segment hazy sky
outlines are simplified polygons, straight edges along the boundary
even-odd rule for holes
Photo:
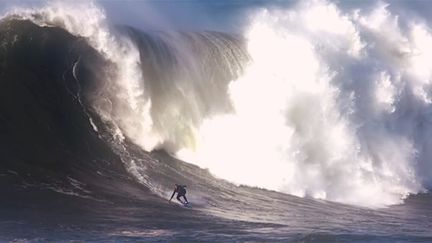
[[[176,29],[185,30],[196,29],[200,30],[204,29],[211,30],[238,30],[244,21],[243,14],[264,5],[283,4],[285,5],[293,1],[245,0],[220,0],[216,1],[204,0],[163,0],[159,1],[155,0],[108,0],[92,1],[104,8],[107,15],[111,22],[115,24],[125,24],[144,29]],[[0,14],[15,6],[34,7],[43,5],[50,1],[32,0],[18,0],[14,1],[6,0],[0,0]]]
[[[247,14],[257,8],[262,7],[286,6],[298,2],[290,0],[217,0],[213,1],[209,0],[99,0],[94,2],[103,7],[112,23],[130,25],[142,29],[204,30],[241,31],[242,27],[247,21]],[[406,14],[413,16],[430,19],[432,15],[432,1],[422,0],[394,0],[385,2],[390,3],[390,8],[402,15]],[[22,6],[33,7],[43,5],[50,1],[32,0],[0,0],[0,13],[4,13],[8,9],[14,6]],[[346,9],[362,8],[367,9],[375,5],[377,1],[373,0],[340,0],[330,2],[336,2],[341,8]]]
[[[98,1],[99,4],[103,6],[112,21],[116,23],[126,23],[140,28],[165,29],[178,29],[185,30],[195,29],[239,31],[246,20],[245,15],[251,11],[263,6],[271,6],[277,4],[286,5],[294,1],[260,0],[220,0],[216,1],[204,0],[183,0],[145,1],[127,0],[125,1]]]

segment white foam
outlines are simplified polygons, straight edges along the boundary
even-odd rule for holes
[[[430,90],[431,74],[430,59],[431,51],[429,41],[432,35],[428,27],[405,20],[409,26],[407,30],[400,28],[398,16],[390,12],[385,4],[379,4],[370,12],[357,11],[344,13],[335,4],[325,1],[308,1],[288,10],[263,10],[256,13],[246,35],[248,40],[248,51],[253,60],[242,77],[232,82],[230,88],[231,96],[237,114],[208,118],[201,128],[198,149],[194,152],[183,149],[178,155],[208,169],[217,176],[237,183],[267,188],[301,196],[308,196],[341,202],[374,207],[398,203],[408,194],[422,191],[429,175],[423,173],[419,166],[427,168],[428,154],[422,153],[425,139],[423,132],[431,132],[426,120],[430,119]]]

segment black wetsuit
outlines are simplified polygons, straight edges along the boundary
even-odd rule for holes
[[[188,203],[188,201],[185,195],[186,195],[186,190],[184,184],[183,186],[181,185],[176,185],[176,188],[175,188],[170,200],[172,199],[175,194],[176,193],[177,193],[177,197],[176,197],[178,201],[182,202],[180,203]],[[185,201],[186,202],[184,202],[179,198],[182,197],[183,197]]]

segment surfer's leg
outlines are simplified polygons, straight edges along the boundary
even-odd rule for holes
[[[186,203],[188,203],[188,201],[185,195],[183,195],[183,199],[184,198]]]
[[[178,201],[182,203],[183,205],[183,201],[180,199],[181,195],[177,195],[177,197],[176,197]]]

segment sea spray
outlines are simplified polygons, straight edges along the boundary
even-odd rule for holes
[[[294,9],[262,10],[256,13],[246,33],[249,54],[252,60],[243,76],[230,84],[230,95],[235,108],[235,114],[208,118],[201,128],[199,147],[194,153],[183,149],[178,155],[209,169],[217,176],[234,182],[276,190],[300,196],[308,196],[341,202],[367,206],[381,206],[398,203],[408,194],[423,191],[431,168],[427,164],[428,155],[424,135],[429,133],[430,107],[429,85],[430,69],[426,60],[431,53],[428,46],[431,35],[426,26],[405,20],[406,29],[400,27],[398,16],[389,12],[386,4],[379,4],[370,12],[357,11],[345,13],[334,4],[326,1],[309,1],[298,5]]]

